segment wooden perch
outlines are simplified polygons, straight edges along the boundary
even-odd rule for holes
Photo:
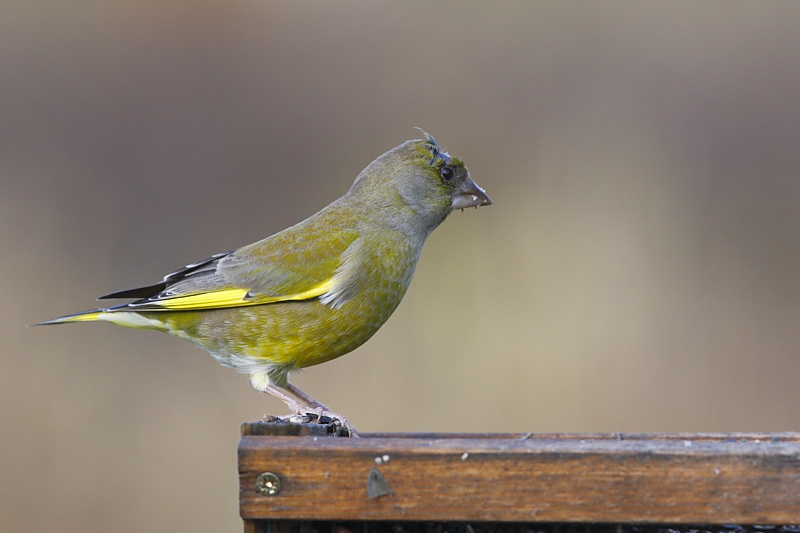
[[[425,434],[368,434],[360,438],[336,438],[327,436],[329,428],[318,424],[301,424],[292,431],[310,436],[274,436],[287,431],[280,424],[244,423],[239,447],[240,515],[247,521],[270,520],[352,520],[651,523],[734,524],[800,524],[800,433],[758,434],[513,434],[491,435]]]

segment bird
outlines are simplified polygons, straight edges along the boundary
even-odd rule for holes
[[[218,362],[248,375],[253,388],[282,400],[294,414],[308,413],[340,422],[356,437],[358,433],[346,417],[337,414],[289,382],[290,372],[330,361],[356,349],[373,336],[397,308],[409,286],[426,239],[454,210],[492,205],[492,200],[472,179],[463,161],[450,155],[428,134],[421,129],[422,138],[409,140],[379,156],[357,176],[345,194],[309,218],[261,240],[229,252],[216,254],[168,274],[159,283],[102,295],[99,299],[134,299],[127,303],[67,315],[33,325],[102,321],[132,328],[161,331],[191,342],[209,352]]]

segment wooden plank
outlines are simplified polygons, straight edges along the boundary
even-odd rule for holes
[[[362,438],[296,437],[252,435],[245,425],[239,447],[240,509],[243,519],[485,521],[518,522],[600,522],[633,523],[783,524],[800,523],[800,434],[570,435],[366,435]],[[256,480],[263,472],[275,475],[280,489],[272,496],[258,491]]]

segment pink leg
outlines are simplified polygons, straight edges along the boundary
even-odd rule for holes
[[[295,414],[313,413],[320,417],[325,416],[330,418],[339,420],[349,431],[352,437],[359,437],[358,433],[353,425],[343,416],[337,414],[324,405],[309,396],[291,383],[287,383],[285,389],[271,383],[266,386],[265,391],[284,402],[291,411]],[[286,392],[293,394],[297,399],[291,397]]]

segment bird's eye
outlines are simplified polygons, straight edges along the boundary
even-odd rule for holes
[[[449,182],[450,181],[454,178],[455,174],[455,173],[452,167],[448,166],[444,166],[441,170],[440,173],[441,177],[445,182]]]

